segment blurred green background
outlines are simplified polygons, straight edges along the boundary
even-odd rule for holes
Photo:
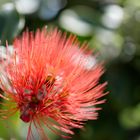
[[[75,134],[72,138],[72,140],[140,140],[140,0],[0,0],[0,34],[1,46],[5,45],[6,39],[11,45],[13,38],[22,33],[25,29],[34,30],[39,27],[40,28],[46,25],[49,27],[57,27],[66,32],[76,34],[80,42],[88,41],[90,48],[100,52],[100,56],[99,59],[105,61],[105,73],[101,81],[108,81],[107,91],[111,92],[106,96],[107,100],[106,104],[100,105],[104,109],[99,112],[99,117],[97,121],[88,121],[85,126],[85,130],[75,130]],[[26,137],[27,126],[15,116],[9,120],[4,121],[0,121],[0,140],[24,140]],[[65,140],[50,133],[51,140]]]

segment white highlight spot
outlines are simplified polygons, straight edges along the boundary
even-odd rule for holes
[[[120,26],[120,25],[123,19],[124,14],[123,11],[123,10],[120,6],[116,5],[110,5],[105,8],[105,13],[103,17],[102,16],[102,21],[105,26],[109,28],[114,28],[112,29],[117,28]]]
[[[75,14],[77,13],[71,10],[65,10],[60,17],[59,21],[60,21],[61,26],[67,30],[68,30],[77,34],[78,34],[82,36],[87,36],[92,34],[92,29],[91,25],[81,20],[77,14]]]

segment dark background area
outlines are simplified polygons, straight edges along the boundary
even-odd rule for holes
[[[5,44],[6,40],[8,40],[10,46],[14,38],[22,33],[25,29],[34,30],[46,26],[49,28],[57,27],[61,30],[76,35],[81,43],[85,41],[89,42],[89,47],[99,52],[99,59],[105,62],[105,72],[101,80],[102,81],[108,81],[108,85],[106,90],[110,92],[105,98],[107,99],[106,104],[100,105],[103,109],[99,113],[99,118],[95,121],[88,121],[85,126],[85,130],[75,130],[75,134],[72,138],[72,140],[140,140],[140,0],[12,0],[0,0],[0,31],[1,49]],[[10,123],[14,121],[13,125],[7,127],[3,121],[0,121],[0,136],[1,140],[14,140],[25,139],[26,135],[26,131],[25,130],[27,126],[20,122],[16,114],[9,122]],[[50,134],[51,140],[65,140],[53,134]]]

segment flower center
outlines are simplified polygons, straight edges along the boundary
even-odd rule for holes
[[[27,123],[30,122],[33,116],[37,110],[40,102],[34,95],[32,98],[31,96],[31,101],[27,102],[23,105],[22,106],[20,109],[20,113],[21,113],[20,117],[22,121],[27,122]]]
[[[49,87],[53,87],[54,81],[55,83],[55,78],[53,76],[49,75],[48,75],[45,82],[44,83],[38,91],[37,94],[33,94],[33,91],[26,89],[24,91],[23,101],[24,101],[22,105],[20,105],[20,119],[23,121],[28,123],[29,122],[30,122],[36,112],[39,108],[42,102],[42,101],[45,97],[47,95],[48,89],[50,90],[51,88]]]

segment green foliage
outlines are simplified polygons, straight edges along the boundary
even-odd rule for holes
[[[49,27],[58,26],[63,31],[70,33],[76,34],[78,38],[81,42],[87,41],[92,49],[99,52],[99,59],[105,62],[106,71],[103,77],[102,76],[103,81],[108,81],[108,85],[106,90],[111,92],[106,96],[107,100],[106,104],[102,105],[103,110],[99,112],[99,119],[96,121],[89,121],[84,130],[75,130],[75,134],[72,139],[73,140],[139,140],[140,138],[140,0],[113,0],[109,1],[105,0],[36,0],[31,1],[34,3],[28,3],[30,0],[13,0],[10,4],[8,0],[0,0],[0,35],[1,45],[5,45],[6,40],[11,43],[13,39],[25,29],[34,30],[38,27],[48,26]],[[11,132],[17,140],[18,139],[24,138],[25,132],[24,131],[26,127],[22,123],[17,121],[17,117],[12,117],[15,121],[14,125],[7,128],[6,123],[12,123],[7,121],[3,123],[3,121],[0,122],[0,138],[6,140],[12,138]],[[56,137],[51,134],[52,140],[64,140],[64,139]]]

